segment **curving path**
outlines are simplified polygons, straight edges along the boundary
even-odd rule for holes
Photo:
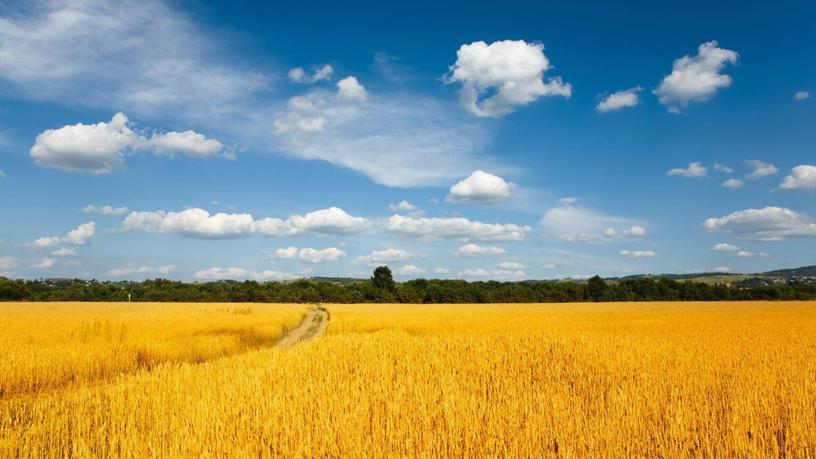
[[[287,333],[278,343],[278,346],[285,347],[320,337],[325,331],[327,327],[329,318],[328,311],[321,307],[315,307],[310,309],[301,324],[296,328]]]

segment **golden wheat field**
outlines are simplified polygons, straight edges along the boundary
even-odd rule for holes
[[[328,332],[318,339],[284,348],[272,346],[283,329],[297,326],[307,307],[286,305],[16,303],[0,305],[0,386],[0,454],[12,457],[734,457],[816,457],[816,303],[624,303],[486,305],[324,305],[330,313]]]

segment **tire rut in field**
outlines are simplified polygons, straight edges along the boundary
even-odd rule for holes
[[[329,316],[327,309],[320,307],[316,307],[309,310],[300,325],[296,328],[292,330],[278,342],[278,347],[285,347],[317,338],[324,334],[328,324]]]

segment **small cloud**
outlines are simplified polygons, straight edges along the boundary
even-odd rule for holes
[[[622,250],[618,253],[622,256],[630,258],[638,258],[653,257],[657,254],[653,251],[649,250]]]
[[[488,44],[482,41],[462,45],[457,52],[457,60],[450,68],[450,73],[445,76],[445,83],[462,83],[460,91],[460,105],[466,110],[479,117],[501,117],[510,113],[545,96],[554,96],[571,97],[572,86],[562,81],[559,76],[544,81],[544,74],[552,68],[544,52],[544,46],[540,43],[528,43],[522,40],[503,40]]]
[[[169,265],[154,267],[149,266],[128,265],[111,269],[106,272],[107,277],[112,277],[121,278],[134,276],[143,277],[153,275],[167,275],[174,271],[176,267],[175,265]]]
[[[596,110],[600,113],[605,113],[618,110],[624,108],[637,106],[639,103],[639,96],[638,94],[642,89],[639,85],[630,89],[618,91],[607,96],[596,106]]]
[[[513,270],[501,269],[491,269],[491,270],[480,268],[475,269],[469,268],[458,273],[458,276],[462,278],[476,278],[499,279],[521,279],[527,276],[523,270],[517,269]]]
[[[732,77],[721,73],[727,64],[736,65],[739,56],[737,52],[719,47],[717,41],[710,41],[702,44],[698,47],[698,54],[694,56],[686,55],[674,61],[671,73],[664,78],[658,88],[653,91],[659,98],[660,103],[668,106],[669,113],[678,113],[691,102],[701,102],[710,99],[719,89],[729,87],[732,83]]]
[[[670,169],[667,173],[667,175],[672,176],[677,176],[689,178],[702,178],[706,177],[708,172],[708,167],[704,166],[699,162],[692,162],[685,168],[678,168]]]
[[[723,266],[719,266],[715,268],[714,267],[713,272],[720,273],[729,273],[731,272],[731,268]]]
[[[713,164],[713,168],[715,171],[727,174],[730,174],[734,172],[734,169],[731,168],[718,163]]]
[[[53,246],[62,243],[76,245],[87,245],[92,237],[94,236],[96,227],[95,222],[91,221],[80,225],[75,229],[70,231],[63,237],[58,237],[54,236],[48,237],[41,237],[33,241],[31,245],[37,248],[43,248]]]
[[[712,250],[717,251],[736,251],[741,249],[738,246],[727,243],[719,243],[712,246]]]
[[[337,82],[338,91],[337,95],[339,99],[351,101],[365,101],[368,96],[367,92],[363,86],[358,81],[355,76],[349,76]]]
[[[810,98],[810,94],[809,91],[803,90],[799,90],[801,91],[797,91],[793,96],[794,101],[802,101]]]
[[[56,250],[51,253],[53,256],[62,257],[73,256],[77,255],[77,253],[76,249],[68,247],[64,247],[57,250]]]
[[[501,262],[496,265],[498,269],[507,270],[518,270],[526,268],[526,266],[520,263],[516,262]]]
[[[55,266],[58,260],[54,258],[47,257],[43,257],[37,262],[32,265],[33,268],[38,269],[49,269]]]
[[[403,214],[413,217],[420,217],[424,215],[424,211],[417,206],[413,204],[406,200],[403,200],[396,204],[390,204],[388,207],[391,212]]]
[[[471,258],[476,257],[500,255],[506,253],[506,250],[502,248],[493,246],[481,246],[473,243],[469,243],[459,247],[456,252],[457,255]]]
[[[315,264],[341,260],[346,254],[345,252],[335,247],[330,247],[325,249],[303,248],[298,251],[298,258],[305,263]]]
[[[762,256],[766,256],[766,254],[761,252],[752,252],[744,250],[738,250],[735,255],[738,257],[746,258],[751,257]]]
[[[750,240],[773,241],[780,241],[790,237],[816,238],[816,222],[807,214],[794,211],[790,209],[772,206],[759,209],[747,209],[735,212],[719,218],[712,217],[705,220],[702,226],[706,232],[728,232]]]
[[[288,75],[289,80],[295,83],[305,84],[309,84],[331,79],[334,72],[332,66],[328,64],[324,64],[323,66],[315,69],[313,73],[310,76],[303,68],[299,67],[289,70]]]
[[[779,188],[785,190],[793,190],[816,191],[816,166],[812,165],[800,165],[793,168],[790,174],[784,178]]]
[[[411,253],[402,249],[390,248],[389,249],[379,250],[375,250],[369,255],[357,257],[352,263],[357,264],[363,264],[371,266],[376,266],[406,260],[415,256]]]
[[[744,184],[745,183],[743,180],[732,178],[731,178],[724,181],[721,186],[724,188],[735,189],[741,188]]]
[[[293,246],[277,249],[268,257],[274,259],[291,259],[297,256],[298,249]]]
[[[778,173],[778,168],[772,164],[759,160],[746,160],[745,163],[754,170],[745,177],[750,180],[755,180],[769,176],[774,175]]]
[[[513,190],[516,188],[516,184],[507,181],[501,177],[478,169],[466,178],[453,185],[450,189],[446,200],[451,203],[467,205],[478,204],[495,204],[505,199],[511,195]]]
[[[127,213],[129,209],[126,207],[113,207],[109,205],[98,206],[92,205],[87,205],[81,210],[85,213],[93,213],[101,215],[123,215]]]
[[[402,266],[397,269],[397,274],[401,276],[418,276],[423,274],[427,271],[424,269],[411,264],[407,264]]]

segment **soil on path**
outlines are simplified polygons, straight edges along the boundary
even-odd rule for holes
[[[326,309],[320,307],[316,307],[309,310],[301,324],[296,328],[292,330],[278,342],[278,346],[285,347],[293,345],[302,342],[317,338],[323,334],[327,327],[329,316]]]

